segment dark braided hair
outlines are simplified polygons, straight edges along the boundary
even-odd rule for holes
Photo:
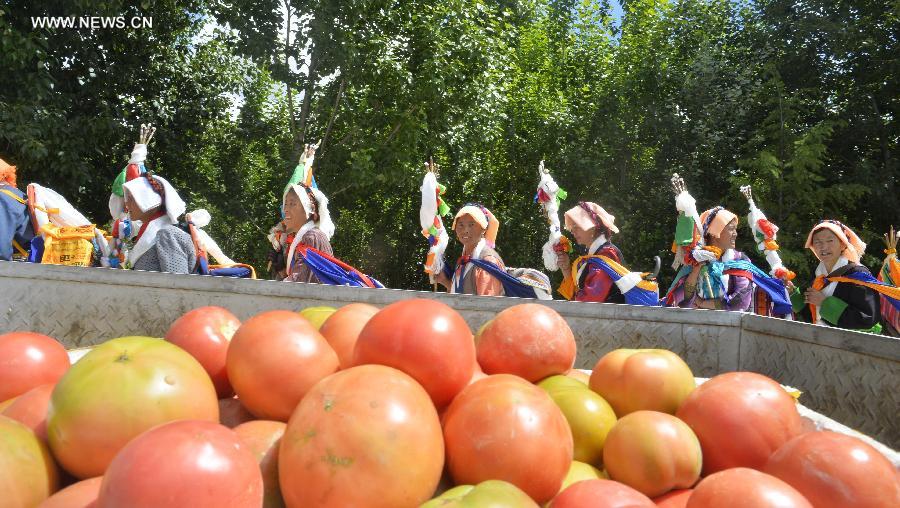
[[[583,201],[579,201],[578,206],[588,213],[592,221],[601,233],[603,233],[608,241],[612,238],[612,232],[610,228],[606,226],[600,218],[595,211],[590,208],[587,203]]]
[[[143,175],[146,179],[152,190],[160,196],[161,200],[160,211],[165,211],[165,189],[161,182],[155,179],[150,171],[146,171]]]

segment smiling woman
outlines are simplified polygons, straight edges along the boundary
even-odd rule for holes
[[[504,294],[503,283],[486,270],[471,263],[473,259],[493,264],[501,270],[505,270],[503,260],[495,250],[495,245],[499,223],[495,216],[485,207],[478,203],[471,203],[461,208],[455,217],[452,228],[463,247],[463,252],[452,273],[441,273],[435,276],[436,281],[447,288],[452,293],[471,294],[489,296],[496,296]]]
[[[799,288],[792,288],[791,302],[799,318],[813,323],[877,333],[881,332],[881,314],[879,293],[894,291],[884,294],[895,300],[900,292],[877,281],[865,266],[859,263],[867,245],[849,228],[839,221],[823,220],[813,227],[807,238],[806,247],[810,249],[820,262],[815,272],[816,276],[809,288],[801,294]]]

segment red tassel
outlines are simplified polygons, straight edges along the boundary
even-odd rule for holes
[[[776,234],[778,230],[778,227],[769,221],[765,219],[759,219],[757,222],[757,226],[767,239],[772,239]]]

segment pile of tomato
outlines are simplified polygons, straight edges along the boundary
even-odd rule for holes
[[[617,349],[599,359],[590,374],[574,369],[577,342],[565,320],[551,308],[537,304],[519,304],[501,312],[474,333],[455,310],[435,300],[409,299],[379,309],[368,305],[263,312],[242,323],[226,309],[204,306],[175,320],[164,339],[125,337],[103,342],[70,366],[68,354],[55,339],[30,332],[0,334],[0,428],[0,507],[90,507],[493,507],[611,508],[656,506],[699,508],[900,507],[900,476],[890,460],[856,437],[814,429],[799,415],[795,399],[773,379],[749,371],[721,374],[698,386],[689,366],[673,352],[653,349]]]

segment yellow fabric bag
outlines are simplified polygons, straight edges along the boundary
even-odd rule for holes
[[[94,249],[91,240],[94,236],[95,225],[89,225],[74,227],[59,227],[49,223],[41,228],[43,233],[46,233],[43,256],[41,262],[45,264],[54,264],[72,266],[92,266]]]

